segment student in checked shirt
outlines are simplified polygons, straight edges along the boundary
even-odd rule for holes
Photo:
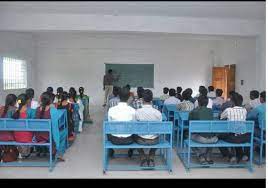
[[[153,108],[152,104],[153,94],[151,90],[147,89],[143,91],[143,107],[138,109],[137,109],[136,113],[135,118],[138,121],[162,121],[162,115],[158,109]],[[146,165],[150,167],[154,167],[154,159],[156,148],[151,148],[147,157],[144,152],[144,151],[141,147],[138,151],[140,155],[141,162],[141,166],[145,167]],[[134,135],[134,139],[136,143],[143,145],[151,145],[158,144],[159,140],[159,136],[157,135]]]
[[[182,94],[182,97],[183,101],[179,104],[177,105],[177,109],[180,111],[192,111],[194,109],[194,105],[190,100],[191,94],[190,96],[190,91],[188,90],[184,90]]]
[[[246,109],[242,106],[243,101],[243,97],[239,94],[237,94],[232,97],[232,99],[234,103],[234,107],[231,108],[227,108],[221,115],[220,119],[226,119],[229,121],[245,121],[246,119],[247,113]],[[235,156],[234,151],[230,152],[228,148],[220,147],[219,149],[221,152],[225,160],[229,160],[230,163],[239,163],[242,158],[242,161],[246,161],[248,160],[249,152],[249,148],[247,147],[245,148],[245,152],[243,152],[242,147],[235,147],[235,151],[236,155]],[[242,143],[249,142],[250,140],[250,134],[248,133],[244,133],[241,131],[235,133],[221,134],[218,135],[218,138],[231,143]],[[243,126],[243,124],[239,124],[235,125],[234,123],[234,126]]]
[[[247,112],[248,111],[249,111],[255,108],[261,104],[259,97],[259,92],[257,90],[253,90],[251,91],[250,92],[250,100],[249,104],[246,105]]]
[[[120,101],[116,106],[112,107],[108,110],[108,121],[134,121],[135,119],[135,109],[129,106],[128,106],[127,102],[129,97],[129,89],[125,87],[123,87],[120,91],[119,93]],[[108,139],[113,143],[111,144],[120,145],[129,145],[133,143],[133,138],[131,134],[115,134],[117,135],[110,134],[112,135],[108,135]],[[132,155],[133,150],[130,149],[128,152],[129,157],[133,156]],[[110,155],[113,156],[114,151],[112,148],[110,151]]]

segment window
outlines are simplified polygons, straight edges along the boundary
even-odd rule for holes
[[[23,60],[16,59],[5,57],[3,59],[3,84],[4,90],[13,89],[17,89],[26,88],[27,86],[27,71],[26,62]]]

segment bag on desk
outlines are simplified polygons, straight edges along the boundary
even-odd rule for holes
[[[14,146],[0,146],[0,151],[1,155],[0,156],[0,160],[4,162],[12,162],[17,160],[19,155],[19,153],[18,149]]]

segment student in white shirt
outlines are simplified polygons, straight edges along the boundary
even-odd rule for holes
[[[30,88],[26,90],[26,95],[28,96],[29,100],[28,106],[33,109],[37,109],[38,105],[39,106],[38,102],[33,99],[34,97],[34,90],[31,88]]]
[[[164,95],[160,96],[160,100],[165,101],[168,97],[169,99],[168,91],[169,93],[169,88],[165,87],[163,89],[163,94]]]
[[[214,87],[213,86],[209,86],[208,88],[208,92],[207,97],[210,98],[215,98],[216,97],[216,93],[214,91]]]
[[[110,108],[109,107],[108,114],[108,121],[134,121],[135,119],[135,109],[129,106],[128,106],[127,102],[129,98],[129,89],[125,87],[124,87],[120,90],[119,95],[120,101],[117,105]],[[133,143],[133,139],[131,134],[110,134],[112,135],[108,135],[108,138],[113,144],[118,145],[128,145]],[[128,153],[130,158],[132,155],[132,150],[128,150],[130,151]],[[111,151],[110,155],[113,156],[114,151],[113,150],[109,150]]]
[[[259,97],[259,92],[257,90],[253,90],[251,91],[250,92],[250,100],[249,104],[246,105],[247,112],[248,111],[249,111],[255,108],[260,105],[261,105],[261,103]]]
[[[108,109],[112,107],[117,105],[120,101],[119,94],[121,88],[116,86],[114,86],[113,89],[113,94],[111,98],[109,99],[108,104]]]
[[[173,105],[171,104],[176,105],[177,105],[182,102],[177,98],[175,97],[176,95],[176,90],[172,88],[169,90],[169,98],[168,98],[164,101],[164,105]]]
[[[221,115],[221,119],[226,119],[229,121],[245,121],[247,116],[247,112],[245,108],[241,106],[243,102],[243,97],[239,94],[238,93],[232,97],[232,99],[234,103],[234,107],[229,108],[225,109]],[[224,134],[220,134],[218,137],[222,140],[232,143],[242,143],[249,142],[250,140],[250,134],[248,133],[243,133],[244,127],[243,129],[244,124],[239,124],[239,122],[236,126],[236,123],[234,129],[235,130],[239,131],[235,133]],[[231,163],[238,163],[242,158],[242,161],[247,161],[249,157],[249,148],[245,148],[245,152],[243,152],[242,147],[235,147],[236,154],[233,153],[235,152],[231,152],[226,148],[219,148],[224,158],[226,158]]]
[[[200,86],[199,89],[199,97],[200,95],[207,96],[208,91],[207,90],[204,86]],[[207,108],[211,108],[212,110],[213,103],[212,98],[211,100],[209,97],[208,102]],[[194,107],[197,108],[198,106],[198,101],[196,100],[194,104]]]
[[[162,121],[162,115],[158,109],[153,108],[152,104],[153,94],[151,90],[147,89],[145,89],[142,96],[144,102],[142,108],[137,109],[136,114],[136,120],[141,121]],[[151,145],[158,144],[159,142],[159,136],[157,135],[134,135],[134,139],[138,144],[145,145]],[[146,156],[143,149],[141,147],[138,151],[140,155],[141,161],[141,166],[146,166],[154,167],[154,159],[156,148],[151,148],[147,157]]]
[[[213,109],[220,110],[223,103],[225,102],[223,97],[222,96],[223,90],[221,89],[216,89],[216,97],[213,101]]]

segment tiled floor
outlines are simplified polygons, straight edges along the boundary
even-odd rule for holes
[[[102,174],[102,132],[101,134],[103,112],[99,112],[91,115],[94,120],[94,123],[86,126],[83,133],[79,135],[79,136],[73,145],[64,156],[66,161],[57,164],[53,172],[49,172],[47,167],[0,167],[0,178],[159,178],[211,178],[266,178],[266,170],[264,164],[262,167],[254,166],[254,172],[250,173],[247,169],[238,169],[234,168],[224,169],[211,169],[207,168],[203,169],[193,169],[187,173],[184,168],[180,160],[174,152],[173,163],[173,175],[165,171],[115,171],[109,172],[105,175]]]

